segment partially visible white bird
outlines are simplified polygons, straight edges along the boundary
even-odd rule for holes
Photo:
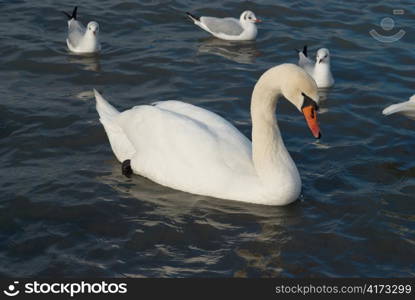
[[[313,77],[317,84],[318,88],[326,88],[330,87],[334,85],[334,80],[331,72],[330,63],[330,51],[326,48],[322,48],[317,51],[316,57],[316,61],[315,63],[308,58],[307,49],[307,45],[305,45],[302,51],[298,50],[299,59],[298,64],[301,67],[306,70],[307,73]]]
[[[391,105],[384,109],[382,113],[385,115],[391,115],[389,114],[399,113],[404,115],[411,119],[415,119],[415,93],[409,100],[401,103]]]
[[[253,40],[257,37],[257,32],[256,23],[261,22],[261,20],[256,18],[255,14],[251,11],[244,11],[240,16],[239,20],[235,18],[224,18],[208,17],[204,16],[198,17],[188,12],[186,13],[189,18],[198,26],[204,30],[210,33],[214,36],[221,39],[228,40],[238,41],[249,40]]]
[[[65,12],[63,12],[68,18],[68,36],[66,40],[68,48],[71,52],[84,54],[89,53],[95,53],[101,51],[101,46],[99,42],[99,24],[94,21],[89,22],[86,29],[83,24],[76,19],[77,11],[77,7],[75,7],[71,15]]]

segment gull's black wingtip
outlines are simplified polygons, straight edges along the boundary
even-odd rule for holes
[[[186,15],[191,19],[194,21],[197,20],[195,21],[200,21],[200,17],[198,17],[194,15],[189,12],[186,12]]]
[[[302,50],[298,49],[294,49],[298,54],[301,53],[303,53],[305,57],[308,57],[307,50],[307,45],[305,45]]]
[[[303,50],[304,51],[302,51],[305,56],[308,57],[307,50],[307,45],[304,45]]]
[[[63,11],[62,11],[68,18],[68,20],[75,19],[76,21],[77,17],[77,6],[75,6],[73,10],[72,15],[69,14]]]

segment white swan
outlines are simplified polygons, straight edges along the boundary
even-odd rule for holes
[[[95,53],[101,51],[101,46],[99,42],[99,25],[96,21],[92,21],[87,24],[87,28],[84,27],[83,24],[76,19],[77,15],[77,7],[75,7],[71,15],[65,12],[63,12],[68,18],[68,36],[66,40],[68,48],[72,52],[80,54]]]
[[[257,33],[257,29],[255,23],[261,22],[261,20],[257,19],[254,13],[250,11],[244,11],[240,16],[239,20],[235,18],[229,18],[231,17],[224,18],[208,17],[204,16],[200,17],[194,15],[188,12],[186,13],[189,18],[194,22],[194,24],[218,38],[225,40],[238,41],[255,40]]]
[[[389,114],[399,113],[404,115],[411,119],[415,119],[415,93],[409,100],[401,103],[391,105],[384,109],[382,113],[385,115],[391,115]]]
[[[169,101],[157,102],[152,105],[140,105],[120,113],[112,106],[95,90],[96,107],[114,153],[118,160],[123,163],[123,173],[128,176],[131,169],[135,173],[146,177],[160,184],[191,193],[226,199],[269,205],[285,205],[297,200],[301,190],[301,181],[298,171],[283,142],[277,123],[275,112],[278,98],[282,95],[303,112],[310,129],[316,138],[320,137],[317,115],[318,90],[314,80],[301,68],[293,64],[283,64],[267,70],[260,78],[254,87],[251,103],[252,133],[252,143],[230,123],[218,115],[202,108],[179,101]]]
[[[331,72],[330,61],[330,51],[326,48],[320,48],[317,52],[316,57],[316,61],[315,63],[308,58],[307,49],[307,45],[305,45],[302,51],[297,50],[299,57],[298,65],[306,70],[307,73],[311,75],[316,82],[319,88],[326,88],[330,87],[334,85],[334,80]]]

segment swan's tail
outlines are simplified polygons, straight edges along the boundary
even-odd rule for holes
[[[96,102],[96,109],[100,117],[100,121],[104,127],[111,145],[111,147],[115,155],[120,162],[130,159],[135,152],[135,150],[133,146],[124,132],[117,122],[117,118],[120,112],[115,109],[110,103],[106,101],[98,91],[94,89],[94,91]]]
[[[99,92],[95,89],[94,88],[94,93],[96,101],[96,109],[100,117],[101,122],[104,121],[110,121],[119,114],[119,110],[118,112],[110,103],[105,100]]]

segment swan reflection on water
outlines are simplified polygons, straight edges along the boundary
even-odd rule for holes
[[[249,41],[241,41],[235,42],[222,40],[215,38],[212,37],[202,40],[198,49],[198,54],[212,54],[217,55],[236,62],[246,64],[251,64],[255,63],[255,58],[261,55],[260,51],[257,50],[255,42]]]
[[[174,255],[177,241],[166,238],[168,234],[175,234],[185,241],[186,249],[178,247],[183,256],[184,254],[189,266],[201,273],[208,270],[206,266],[212,267],[212,262],[216,261],[217,268],[224,268],[223,272],[229,276],[238,277],[245,277],[259,272],[273,276],[281,275],[288,264],[284,258],[285,252],[283,246],[294,237],[287,228],[299,226],[304,218],[304,208],[299,201],[291,205],[280,207],[270,207],[234,201],[224,201],[220,199],[190,194],[159,185],[143,177],[136,175],[129,179],[122,175],[119,163],[115,159],[106,161],[109,171],[96,179],[107,185],[118,193],[120,205],[129,207],[123,217],[128,219],[130,226],[128,230],[141,233],[140,237],[146,240],[132,243],[133,250],[141,249],[143,243],[153,243],[160,248],[170,249],[171,254],[165,253],[167,261],[170,254]],[[236,262],[230,266],[222,266],[222,261],[227,257],[231,257]],[[191,263],[191,259],[197,259],[205,264],[196,266]],[[133,277],[141,274],[131,270],[128,275]],[[169,264],[165,263],[158,271],[169,268]],[[199,245],[199,250],[194,253],[195,245]],[[169,276],[161,271],[160,276]],[[134,260],[130,259],[129,263],[134,265]],[[227,238],[223,243],[223,236]],[[164,226],[159,224],[169,224]],[[156,247],[151,245],[147,247]]]
[[[229,218],[229,222],[235,221],[232,217],[233,214],[241,215],[239,214],[247,215],[252,222],[255,218],[255,223],[269,223],[268,225],[278,226],[291,225],[296,224],[301,221],[302,215],[302,206],[298,203],[302,201],[303,196],[300,195],[300,200],[293,204],[286,206],[267,206],[230,200],[226,200],[200,195],[192,194],[170,188],[156,183],[144,177],[137,175],[127,178],[122,174],[120,165],[115,158],[110,160],[106,160],[104,164],[108,165],[109,173],[98,177],[97,180],[109,186],[123,197],[136,199],[145,203],[156,211],[160,212],[161,216],[169,218],[173,220],[179,217],[186,215],[190,217],[194,215],[195,211],[207,215],[218,213],[222,213]]]

